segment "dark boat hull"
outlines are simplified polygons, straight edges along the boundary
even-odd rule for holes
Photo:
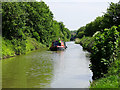
[[[66,49],[62,47],[61,47],[51,47],[50,50],[53,51],[61,51]]]
[[[67,47],[64,41],[59,40],[57,41],[53,41],[51,46],[50,49],[52,51],[54,51],[65,50]]]

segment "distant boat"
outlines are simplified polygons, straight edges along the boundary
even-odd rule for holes
[[[67,47],[65,42],[61,40],[57,40],[52,42],[52,46],[50,48],[51,52],[52,51],[65,50]]]

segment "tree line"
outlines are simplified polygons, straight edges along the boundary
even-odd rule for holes
[[[92,69],[93,75],[93,79],[98,79],[105,76],[104,75],[108,73],[110,66],[111,68],[114,62],[116,66],[114,74],[115,76],[116,74],[115,78],[117,76],[119,71],[118,70],[119,66],[117,65],[120,64],[120,60],[118,59],[119,55],[120,47],[120,1],[117,3],[113,3],[111,2],[109,7],[107,8],[107,12],[102,16],[97,17],[95,20],[87,24],[86,25],[86,26],[81,27],[77,30],[77,34],[76,37],[81,38],[80,41],[80,42],[84,49],[85,48],[91,52],[90,59],[91,63],[90,66],[91,71]]]
[[[87,24],[85,25],[87,26],[80,27],[77,31],[77,36],[78,38],[82,38],[84,36],[93,36],[94,33],[98,31],[104,32],[102,31],[106,28],[110,28],[115,25],[116,26],[120,25],[120,2],[116,3],[113,3],[111,2],[109,7],[107,8],[107,12],[102,16],[97,17],[95,20]]]
[[[60,38],[61,40],[68,41],[70,40],[71,36],[69,29],[65,27],[65,26],[63,22],[59,22],[53,19],[54,17],[53,13],[51,12],[49,8],[46,3],[42,1],[40,2],[1,2],[2,6],[2,11],[1,9],[2,15],[2,37],[0,36],[1,41],[2,39],[2,56],[0,56],[0,58],[5,58],[17,55],[24,54],[27,52],[37,49],[39,49],[47,46],[48,47],[50,46],[53,40],[57,40]]]
[[[27,36],[28,37],[35,38],[37,41],[42,43],[46,45],[49,45],[51,41],[55,40],[59,38],[66,41],[70,39],[70,33],[69,29],[65,28],[65,24],[64,26],[63,22],[57,22],[57,21],[53,19],[53,14],[50,10],[48,6],[42,1],[40,2],[2,2],[2,36],[10,40],[14,39],[18,39],[25,40]]]

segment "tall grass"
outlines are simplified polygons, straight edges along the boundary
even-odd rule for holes
[[[3,59],[5,58],[12,57],[16,55],[25,54],[28,52],[38,49],[41,49],[46,47],[46,46],[38,42],[36,39],[28,37],[26,40],[18,40],[14,39],[12,40],[8,40],[4,38],[2,38],[2,56],[0,58],[4,58]]]

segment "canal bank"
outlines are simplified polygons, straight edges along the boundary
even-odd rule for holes
[[[90,58],[85,56],[89,53],[84,51],[83,51],[81,46],[78,44],[74,44],[74,42],[68,42],[66,43],[68,47],[65,51],[48,51],[44,50],[42,51],[38,50],[27,54],[28,55],[22,55],[11,58],[10,58],[3,60],[2,61],[2,71],[3,69],[2,76],[2,87],[5,88],[88,88],[92,79],[92,73],[89,68],[89,63],[90,65],[89,59]]]
[[[46,47],[46,46],[42,44],[35,39],[33,38],[27,37],[26,40],[20,40],[22,39],[15,40],[17,39],[9,40],[2,37],[0,37],[0,38],[2,45],[0,55],[0,59],[4,59],[14,57],[18,55],[30,53],[29,52],[39,49],[47,48]]]
[[[108,73],[104,74],[104,77],[102,77],[96,80],[93,80],[90,86],[90,88],[113,88],[117,90],[120,86],[119,81],[119,76],[120,76],[119,72],[120,58],[120,53],[118,53],[120,52],[116,53],[117,55],[116,59],[112,64],[111,62],[111,66],[108,68]],[[92,38],[88,37],[84,37],[84,38],[77,40],[80,42],[76,42],[80,44],[81,44],[84,49],[90,51],[91,53],[92,48],[91,47],[94,41],[94,40],[93,36]],[[118,51],[120,50],[120,48],[119,46]],[[118,44],[120,45],[120,43]]]

